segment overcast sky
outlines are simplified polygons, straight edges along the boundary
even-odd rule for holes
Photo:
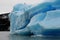
[[[0,15],[2,13],[11,12],[13,8],[14,5],[20,3],[32,4],[42,3],[44,1],[42,0],[0,0]]]

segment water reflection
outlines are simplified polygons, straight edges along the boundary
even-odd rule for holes
[[[48,37],[44,36],[46,37],[34,36],[26,36],[14,35],[10,35],[10,38],[8,39],[13,40],[60,40],[60,37],[55,36],[53,37]]]

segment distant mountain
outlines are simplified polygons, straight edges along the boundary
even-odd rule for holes
[[[0,14],[0,31],[8,31],[9,29],[10,23],[8,15],[10,13],[3,13],[5,14]]]

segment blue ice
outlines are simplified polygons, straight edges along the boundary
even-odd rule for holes
[[[42,35],[59,35],[60,33],[60,29],[59,31],[60,27],[60,20],[59,22],[60,18],[60,1],[56,0],[58,1],[50,2],[46,2],[41,4],[35,5],[37,6],[32,7],[32,5],[20,4],[15,5],[12,12],[9,14],[10,22],[10,33],[13,34],[27,35],[31,35],[32,34],[37,35],[41,34]]]

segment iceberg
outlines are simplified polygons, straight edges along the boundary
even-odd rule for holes
[[[55,35],[53,36],[58,35],[60,34],[60,20],[59,22],[60,18],[60,2],[59,4],[60,1],[55,1],[53,2],[47,2],[40,4],[37,5],[32,7],[32,5],[20,4],[15,5],[12,12],[9,14],[10,22],[10,33],[13,34],[26,35],[33,35],[31,34],[36,35],[40,35],[38,34],[45,35]]]

